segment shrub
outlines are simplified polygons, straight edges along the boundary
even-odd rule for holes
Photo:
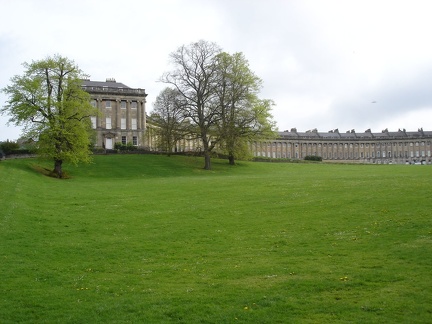
[[[17,142],[15,142],[7,140],[6,142],[1,142],[0,145],[0,149],[5,153],[3,154],[9,155],[7,154],[12,154],[12,152],[19,150],[20,146]]]
[[[123,152],[128,152],[137,150],[137,147],[135,146],[131,143],[123,144],[120,142],[116,142],[114,145],[114,149]]]
[[[313,161],[322,161],[322,157],[321,156],[311,155],[307,155],[309,156],[305,156],[304,160]]]

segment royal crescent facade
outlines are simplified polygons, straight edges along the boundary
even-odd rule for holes
[[[251,143],[250,147],[254,156],[275,159],[303,159],[307,156],[320,156],[324,161],[345,162],[376,163],[395,163],[399,164],[414,163],[431,164],[432,138],[432,131],[425,131],[421,128],[416,131],[408,131],[404,129],[396,131],[390,131],[386,129],[380,132],[373,132],[369,129],[364,132],[358,133],[354,130],[341,132],[337,129],[326,132],[320,132],[316,129],[304,132],[293,128],[288,131],[278,132],[276,139]],[[147,95],[144,89],[138,88],[131,88],[113,79],[106,79],[106,82],[83,80],[82,86],[90,95],[92,105],[98,109],[99,114],[90,118],[97,135],[95,146],[99,148],[113,149],[115,143],[130,144],[147,150],[158,151],[155,128],[151,122],[147,122],[146,109],[146,99]],[[175,152],[201,151],[201,146],[199,140],[190,138],[184,138],[176,144]]]
[[[370,163],[393,163],[398,164],[415,163],[430,164],[432,160],[431,153],[432,131],[425,131],[421,128],[416,131],[408,131],[404,129],[393,132],[386,129],[376,133],[369,129],[359,134],[353,130],[341,132],[337,129],[326,132],[320,132],[316,129],[301,133],[294,128],[289,131],[279,132],[278,137],[274,140],[255,142],[251,144],[251,149],[255,157],[302,159],[307,156],[320,156],[325,161],[335,161]]]

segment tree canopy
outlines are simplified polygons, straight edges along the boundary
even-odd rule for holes
[[[234,159],[245,155],[248,150],[248,143],[263,136],[270,137],[274,136],[275,125],[270,112],[273,102],[267,99],[260,99],[258,95],[262,82],[249,68],[249,64],[242,53],[229,54],[222,51],[217,44],[201,40],[188,46],[183,45],[170,55],[171,60],[175,68],[173,71],[165,73],[160,80],[174,87],[182,98],[184,103],[182,106],[183,114],[195,127],[203,146],[205,161],[204,169],[211,169],[210,154],[216,147],[228,155],[230,163],[234,165]]]
[[[275,125],[272,121],[271,111],[272,101],[259,99],[258,95],[262,82],[250,69],[247,61],[242,53],[235,53],[231,55],[224,52],[217,57],[217,63],[219,75],[217,85],[215,89],[218,97],[218,104],[220,111],[220,121],[218,125],[220,140],[220,148],[228,155],[229,163],[234,164],[234,159],[244,157],[248,154],[248,146],[250,142],[263,137],[270,138],[274,136],[274,129]]]
[[[73,61],[58,55],[41,60],[23,64],[25,70],[23,75],[17,75],[11,78],[11,84],[1,90],[9,97],[5,106],[1,108],[0,113],[10,115],[9,122],[19,126],[24,126],[24,137],[35,139],[37,151],[41,156],[54,161],[54,172],[58,177],[62,177],[62,165],[64,161],[74,163],[90,161],[92,133],[90,116],[95,116],[98,112],[91,106],[89,94],[82,89],[81,84],[83,73]]]

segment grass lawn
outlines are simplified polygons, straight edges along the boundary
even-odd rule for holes
[[[350,165],[261,163],[243,162],[232,168],[223,160],[213,160],[213,171],[202,171],[202,158],[141,155],[94,156],[94,164],[78,167],[66,166],[70,179],[60,180],[43,176],[33,167],[42,163],[33,159],[0,161],[0,323],[346,323],[432,323],[432,168],[428,166],[404,165]]]

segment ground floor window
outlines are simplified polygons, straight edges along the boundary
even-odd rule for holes
[[[132,141],[133,145],[135,146],[139,145],[138,144],[137,136],[133,136]]]

